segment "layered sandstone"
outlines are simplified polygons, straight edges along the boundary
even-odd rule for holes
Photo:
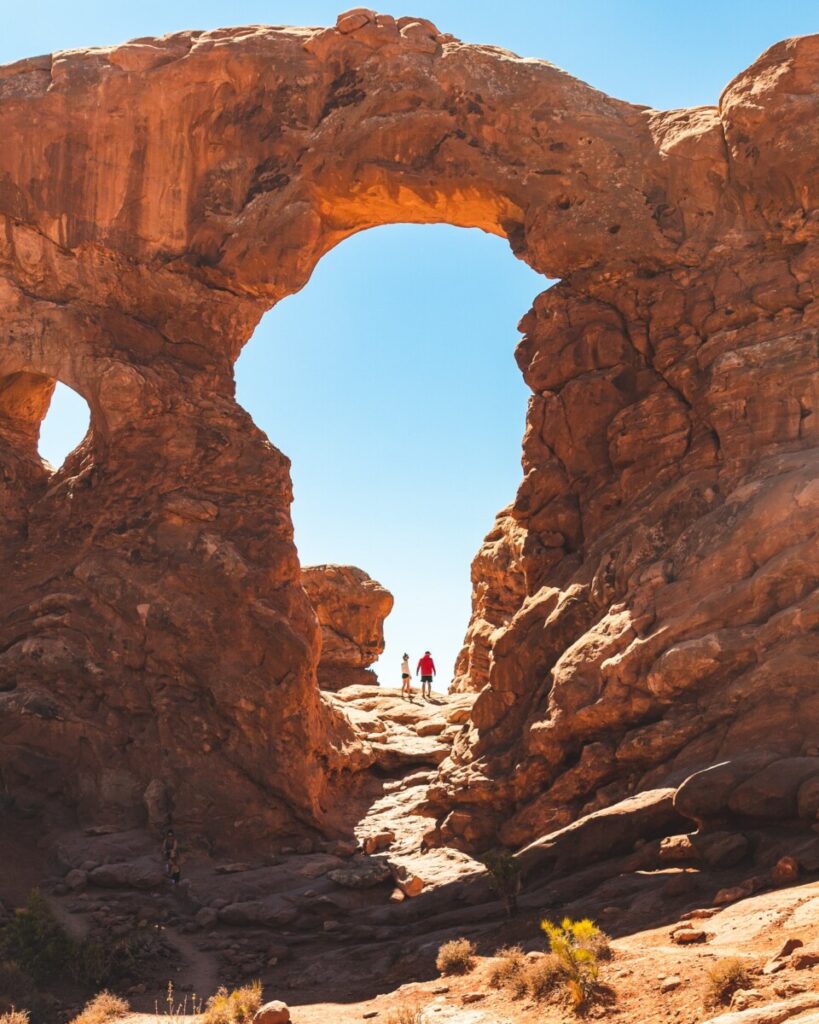
[[[472,717],[428,797],[439,842],[520,844],[641,792],[672,789],[689,775],[751,751],[812,757],[819,718],[817,303],[819,260],[814,126],[819,105],[819,37],[778,43],[728,86],[717,107],[660,112],[611,99],[547,63],[462,43],[422,19],[398,19],[361,10],[325,30],[257,27],[190,33],[34,58],[0,70],[0,214],[0,493],[3,589],[0,604],[0,766],[5,791],[24,805],[69,804],[90,821],[172,814],[217,844],[329,827],[335,785],[370,758],[344,714],[322,700],[316,682],[320,634],[302,582],[291,527],[289,465],[235,402],[232,365],[265,309],[303,286],[323,253],[361,229],[390,222],[447,222],[504,235],[516,256],[560,283],[536,298],[516,356],[532,393],[523,446],[524,480],[475,563],[475,610],[457,685],[481,688]],[[85,396],[93,415],[88,437],[55,474],[36,457],[37,428],[58,378]]]
[[[383,623],[393,606],[393,595],[360,568],[350,566],[320,565],[302,568],[301,581],[315,611],[321,628],[321,655],[317,670],[318,685],[325,690],[335,690],[354,685],[377,685],[378,679],[370,667],[384,651]]]

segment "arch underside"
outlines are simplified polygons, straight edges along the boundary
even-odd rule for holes
[[[816,100],[816,36],[778,45],[729,85],[718,107],[658,113],[607,97],[545,63],[458,42],[421,20],[373,18],[327,30],[253,28],[176,35],[112,48],[52,55],[0,69],[0,132],[19,144],[0,149],[0,438],[2,442],[3,574],[9,584],[0,601],[0,767],[5,785],[23,805],[69,801],[83,817],[144,821],[160,798],[181,823],[221,843],[335,828],[334,792],[373,758],[347,721],[324,705],[315,684],[319,628],[301,585],[291,526],[289,465],[234,401],[232,365],[265,309],[304,285],[320,256],[358,230],[398,221],[473,226],[506,237],[514,254],[561,283],[534,299],[517,356],[532,397],[523,444],[524,479],[512,505],[500,514],[473,566],[474,606],[456,685],[481,690],[472,718],[429,794],[430,842],[519,845],[642,791],[674,788],[694,771],[763,748],[774,756],[813,755],[817,723],[817,379],[815,170],[800,135]],[[55,379],[64,381],[89,401],[93,430],[55,477],[36,467],[31,447]]]

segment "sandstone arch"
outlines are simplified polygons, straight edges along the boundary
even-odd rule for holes
[[[5,785],[22,803],[72,802],[84,816],[142,820],[161,791],[179,821],[221,843],[333,826],[328,794],[369,757],[346,723],[326,709],[315,686],[318,626],[301,587],[289,516],[289,466],[233,400],[232,363],[266,307],[303,285],[321,254],[356,230],[397,220],[446,221],[506,235],[515,253],[562,283],[536,299],[517,358],[534,393],[524,442],[524,482],[481,556],[519,581],[499,603],[491,585],[477,596],[462,684],[485,683],[471,724],[429,798],[439,840],[523,842],[578,815],[765,742],[781,753],[809,752],[819,712],[814,695],[816,653],[816,173],[807,139],[817,106],[817,37],[780,43],[728,86],[718,107],[660,113],[611,99],[548,64],[487,47],[466,46],[427,23],[357,11],[327,30],[253,27],[139,40],[114,48],[53,54],[0,69],[0,131],[17,142],[0,150],[0,372],[62,378],[88,398],[95,422],[93,451],[60,479],[72,501],[20,494],[21,540],[4,550],[0,669],[0,767]]]

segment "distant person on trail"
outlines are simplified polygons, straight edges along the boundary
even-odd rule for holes
[[[402,692],[402,697],[407,697],[412,701],[412,693],[411,682],[412,678],[410,668],[409,659],[409,655],[405,652],[401,665]]]
[[[416,671],[421,677],[421,695],[423,700],[425,696],[431,698],[431,686],[436,670],[434,662],[429,651],[426,651],[423,656],[419,659]]]
[[[168,829],[164,837],[162,849],[165,865],[166,874],[171,880],[172,884],[178,885],[180,878],[180,867],[178,841],[175,836],[173,829]]]

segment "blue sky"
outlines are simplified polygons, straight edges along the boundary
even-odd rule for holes
[[[519,454],[527,393],[511,356],[518,337],[515,326],[546,282],[516,260],[502,241],[479,232],[439,226],[391,226],[354,236],[324,258],[305,289],[267,314],[237,365],[237,395],[262,429],[293,461],[296,538],[304,564],[332,561],[358,564],[394,592],[397,605],[387,624],[387,650],[378,667],[383,683],[394,683],[404,647],[414,659],[427,646],[433,651],[446,684],[469,614],[469,562],[498,509],[512,499],[520,476]],[[466,41],[491,43],[556,63],[578,77],[620,98],[661,108],[715,103],[724,85],[771,44],[787,36],[819,31],[819,7],[814,0],[662,3],[651,0],[538,0],[408,0],[378,6],[391,13],[424,16]],[[4,16],[0,64],[51,50],[114,43],[136,36],[245,23],[330,25],[345,3],[238,0],[145,0],[127,4],[85,0],[33,0]],[[84,433],[88,414],[81,399],[60,387],[41,435],[41,453],[57,465]]]

